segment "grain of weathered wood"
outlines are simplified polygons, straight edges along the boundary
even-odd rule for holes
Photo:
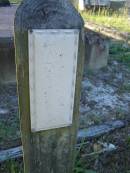
[[[55,0],[41,1],[29,0],[23,2],[17,11],[15,21],[15,34],[16,56],[16,62],[17,76],[18,88],[19,100],[20,114],[22,137],[22,142],[24,150],[24,155],[25,173],[72,173],[74,156],[75,150],[76,136],[78,120],[79,110],[80,88],[81,81],[83,69],[84,48],[83,37],[83,22],[80,16],[70,2],[66,0],[61,0],[59,1]],[[80,40],[79,47],[76,86],[75,99],[73,117],[73,124],[69,127],[51,130],[34,133],[31,133],[30,116],[29,86],[28,51],[28,29],[80,29]]]

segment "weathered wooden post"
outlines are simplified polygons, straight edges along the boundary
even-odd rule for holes
[[[70,0],[72,4],[73,4],[76,9],[78,9],[78,6],[79,0]]]
[[[20,115],[22,138],[24,157],[25,173],[72,173],[75,149],[76,135],[78,120],[80,93],[80,89],[83,67],[83,59],[84,55],[83,50],[84,46],[83,39],[83,21],[78,13],[68,0],[24,0],[16,12],[15,25],[16,62],[18,87],[19,101]]]

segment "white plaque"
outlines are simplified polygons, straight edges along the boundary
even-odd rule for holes
[[[78,44],[79,38],[79,31],[71,29],[48,30],[36,29],[29,32],[29,74],[30,96],[30,101],[31,123],[31,128],[32,132],[69,126],[72,124],[75,89],[76,74],[77,62]]]

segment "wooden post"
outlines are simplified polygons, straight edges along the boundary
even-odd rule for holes
[[[78,9],[78,6],[79,0],[70,0],[72,4],[73,4],[76,9]]]
[[[23,149],[24,153],[24,157],[25,173],[72,173],[74,160],[75,150],[76,137],[77,133],[79,111],[80,89],[83,70],[84,48],[83,35],[83,21],[78,13],[68,0],[27,0],[22,2],[16,13],[15,22],[15,35],[16,57],[16,64],[17,78],[19,101],[20,116],[22,139]],[[49,38],[53,38],[53,43],[52,48],[55,44],[54,43],[53,34],[50,36],[51,31],[55,33],[57,32],[56,37],[62,39],[65,43],[66,34],[62,37],[58,37],[62,31],[65,32],[65,30],[68,32],[74,31],[79,32],[79,37],[77,53],[77,59],[76,63],[77,67],[74,97],[74,103],[72,117],[72,122],[68,125],[63,126],[55,128],[37,130],[38,126],[34,121],[34,119],[45,126],[47,125],[43,120],[42,124],[37,117],[47,118],[45,114],[41,115],[37,115],[34,110],[32,117],[32,112],[33,107],[31,107],[32,101],[31,95],[33,95],[34,88],[31,92],[31,85],[29,81],[35,76],[34,81],[35,86],[37,89],[37,85],[44,90],[44,85],[47,83],[38,80],[37,77],[46,77],[43,73],[39,75],[34,74],[30,74],[31,72],[30,62],[37,67],[36,61],[45,59],[45,61],[52,58],[50,55],[51,51],[49,51],[48,58],[44,56],[44,51],[43,52],[43,59],[39,59],[41,58],[41,53],[38,54],[38,51],[32,52],[36,49],[43,50],[39,48],[44,43],[45,43],[43,38],[47,39],[46,34],[46,30]],[[39,69],[46,71],[44,68],[48,67],[49,62],[45,62],[47,66],[40,65],[37,69],[36,74]],[[42,104],[38,101],[36,96],[34,96],[35,102],[34,107]],[[45,108],[41,106],[40,109],[45,109],[45,111],[51,111],[51,107]],[[30,48],[31,40],[31,36],[33,41],[34,47]],[[50,83],[52,92],[54,85],[51,85],[51,81],[55,79],[51,78]],[[61,80],[61,84],[65,79],[66,73]],[[45,47],[49,45],[44,45],[44,50],[50,49]],[[48,72],[47,74],[53,75],[53,72]],[[31,127],[37,125],[35,130]],[[38,42],[42,44],[40,45],[34,44]],[[34,58],[31,62],[31,54]],[[37,35],[40,31],[42,36]],[[52,50],[52,56],[54,54],[57,56]],[[47,41],[51,44],[50,39]],[[37,39],[39,38],[41,37],[41,41]],[[37,42],[34,41],[36,37]],[[64,51],[68,53],[68,50]],[[37,81],[35,84],[35,78]],[[56,63],[59,64],[58,60]],[[34,37],[32,36],[34,32]],[[40,81],[42,83],[39,85]],[[70,52],[74,50],[70,50]],[[54,76],[58,79],[58,77]],[[65,92],[63,89],[63,93]]]

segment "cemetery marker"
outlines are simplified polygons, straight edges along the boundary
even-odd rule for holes
[[[36,131],[45,130],[69,126],[72,124],[72,119],[74,99],[76,74],[77,66],[78,41],[79,37],[79,30],[52,30],[34,30],[29,33],[29,72],[30,90],[31,126],[31,130],[35,132]]]
[[[16,57],[16,65],[20,115],[21,130],[24,155],[24,159],[25,173],[72,173],[73,168],[77,128],[78,122],[79,111],[80,89],[83,70],[84,49],[83,34],[83,22],[79,14],[68,0],[59,0],[61,1],[53,0],[27,0],[22,2],[16,13],[15,22],[15,35]]]

